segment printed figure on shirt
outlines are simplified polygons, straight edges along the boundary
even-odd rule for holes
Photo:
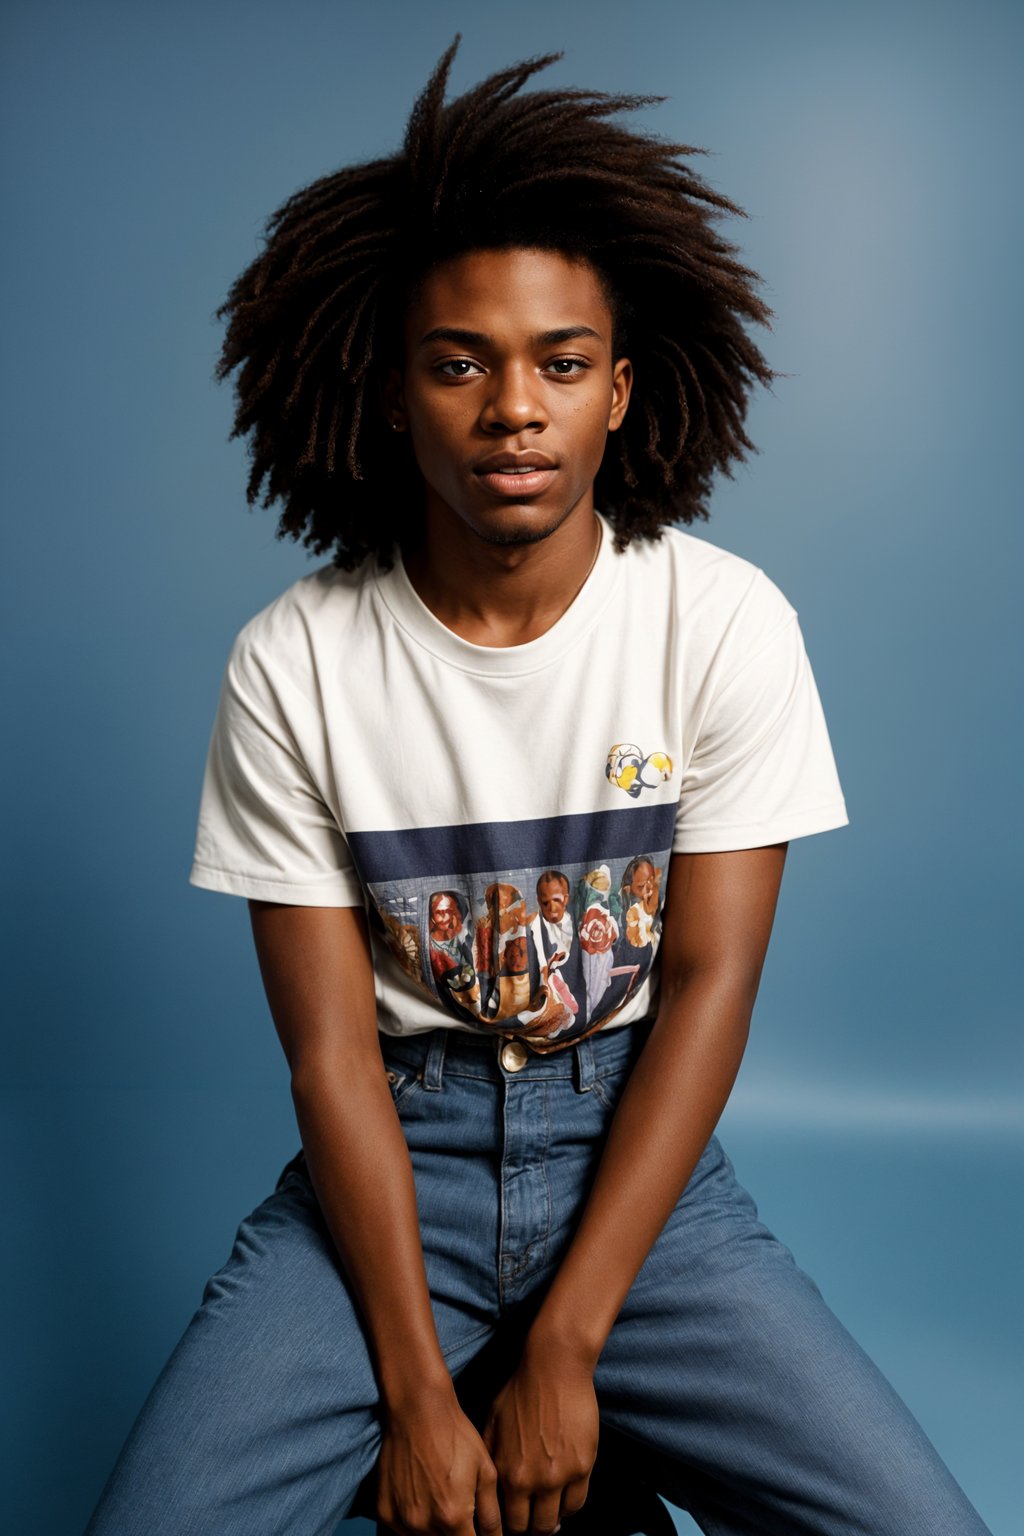
[[[379,915],[385,941],[406,974],[423,986],[416,906],[416,898],[394,898],[384,901],[375,901],[371,910]]]
[[[531,1034],[553,1038],[571,1027],[579,1011],[579,1004],[562,972],[573,952],[574,928],[569,904],[571,889],[569,878],[560,870],[548,869],[541,874],[536,883],[538,910],[530,926],[529,939],[537,961],[540,978],[539,992],[531,1001],[531,1009],[519,1014],[519,1021],[530,1026]]]
[[[538,908],[535,930],[544,962],[551,968],[559,968],[565,964],[573,950],[574,928],[570,904],[571,887],[568,876],[561,870],[547,869],[539,877],[536,884]]]
[[[613,896],[611,874],[607,864],[603,864],[582,876],[577,893],[577,903],[581,911],[579,923],[579,941],[582,952],[588,1022],[595,1022],[599,1005],[611,982],[611,973],[614,962],[613,948],[620,935],[619,923],[612,907],[618,905],[617,898]]]
[[[445,1001],[449,997],[455,1002],[474,1011],[479,1001],[479,986],[474,966],[472,941],[467,929],[467,913],[462,898],[452,889],[431,892],[428,904],[429,961],[439,996]]]
[[[525,899],[517,887],[509,883],[493,882],[484,891],[484,912],[475,923],[473,956],[480,983],[478,1016],[487,1023],[503,1020],[530,1009],[532,992],[529,959],[528,928],[536,914],[527,912]]]
[[[622,878],[620,897],[625,916],[625,934],[628,944],[635,948],[645,948],[655,945],[660,928],[659,914],[661,870],[650,855],[638,855],[627,865]]]
[[[647,978],[660,941],[664,875],[668,854],[655,850],[634,855],[631,859],[496,872],[477,877],[485,884],[475,899],[463,885],[419,883],[413,891],[395,884],[372,887],[374,927],[404,970],[454,1018],[484,1028],[499,1025],[544,1046],[588,1033],[613,1019]]]

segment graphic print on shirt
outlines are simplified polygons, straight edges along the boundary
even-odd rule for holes
[[[645,756],[638,747],[630,743],[620,743],[611,747],[608,754],[605,772],[609,781],[626,792],[633,798],[638,798],[644,789],[654,789],[670,779],[673,771],[672,759],[663,751],[655,751]]]
[[[380,936],[404,971],[461,1022],[527,1038],[538,1049],[558,1049],[609,1021],[633,996],[649,974],[660,938],[663,882],[672,843],[675,804],[528,821],[350,834],[350,844],[372,903],[371,914]],[[586,856],[596,846],[601,857]]]

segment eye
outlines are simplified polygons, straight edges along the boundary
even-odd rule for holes
[[[443,361],[435,365],[434,371],[446,377],[459,378],[467,377],[473,369],[477,369],[479,365],[467,358],[451,358]]]
[[[561,357],[552,360],[548,365],[548,369],[560,377],[570,377],[588,370],[592,365],[583,358]]]

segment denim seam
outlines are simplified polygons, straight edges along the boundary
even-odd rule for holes
[[[482,1081],[498,1086],[504,1080],[494,1071],[460,1071],[457,1067],[445,1065],[445,1076],[457,1077],[465,1080]],[[543,1082],[552,1080],[551,1074],[540,1074],[534,1075],[527,1072],[522,1072],[516,1075],[518,1082]],[[570,1080],[569,1074],[557,1074],[553,1080],[558,1081],[565,1081]]]
[[[605,1090],[601,1078],[595,1078],[591,1086],[592,1091],[594,1091],[599,1100],[608,1110],[612,1110],[614,1106]]]
[[[445,1061],[444,1076],[499,1085],[503,1079],[490,1070],[475,1071],[462,1069]],[[532,1073],[528,1069],[515,1075],[519,1083],[532,1082],[542,1083],[553,1082],[571,1082],[575,1087],[575,1078],[573,1074],[564,1072],[554,1073]],[[613,1079],[629,1071],[628,1064],[621,1067],[614,1067],[595,1075],[588,1089],[579,1091],[589,1091],[601,1080],[609,1078]],[[411,1067],[411,1063],[402,1060],[402,1065]]]
[[[455,1354],[462,1350],[465,1346],[490,1335],[494,1332],[494,1324],[486,1324],[474,1332],[461,1338],[449,1347],[448,1354]]]
[[[541,1169],[544,1181],[545,1201],[545,1228],[541,1242],[545,1262],[547,1257],[547,1249],[551,1231],[552,1215],[552,1198],[550,1181],[548,1173],[548,1163],[551,1145],[550,1096],[546,1086],[543,1095],[544,1133],[544,1154],[541,1160]]]
[[[409,1099],[415,1096],[416,1090],[422,1090],[424,1085],[419,1077],[414,1074],[411,1074],[398,1085],[391,1085],[393,1102],[397,1110]]]

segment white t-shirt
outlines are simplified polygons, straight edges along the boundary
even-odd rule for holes
[[[675,529],[616,553],[611,525],[601,518],[603,538],[593,570],[571,606],[547,632],[526,644],[498,649],[469,643],[442,624],[415,593],[399,558],[386,574],[370,559],[354,574],[326,565],[295,583],[241,630],[228,661],[206,769],[191,880],[195,885],[257,899],[313,906],[365,905],[370,922],[380,1030],[397,1036],[442,1026],[525,1037],[535,1049],[555,1050],[594,1030],[652,1014],[657,986],[657,955],[671,853],[734,850],[775,843],[843,825],[848,821],[821,706],[794,609],[763,572],[737,556]]]

